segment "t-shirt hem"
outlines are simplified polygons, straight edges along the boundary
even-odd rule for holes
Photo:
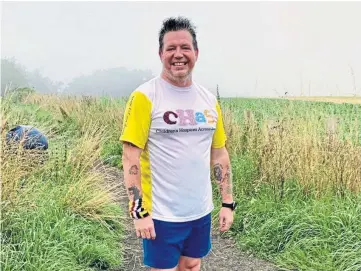
[[[189,222],[195,220],[196,220],[205,216],[212,212],[214,210],[214,206],[212,204],[211,208],[207,209],[205,212],[194,216],[182,217],[166,217],[154,214],[152,214],[152,218],[158,220],[168,222]]]
[[[224,143],[220,144],[215,144],[211,145],[211,147],[216,149],[225,147],[226,144]]]

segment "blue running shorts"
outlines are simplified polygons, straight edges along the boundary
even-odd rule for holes
[[[169,269],[177,266],[180,256],[185,256],[195,258],[201,258],[207,255],[211,248],[211,213],[199,219],[187,222],[166,222],[153,219],[156,235],[155,240],[143,239],[144,264],[149,267],[161,269]]]

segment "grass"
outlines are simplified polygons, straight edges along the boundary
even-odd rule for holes
[[[119,252],[121,249],[119,245],[119,229],[111,231],[98,222],[87,219],[66,208],[57,200],[59,196],[58,188],[48,189],[38,195],[37,201],[33,202],[31,207],[22,206],[6,213],[7,217],[3,223],[4,233],[2,248],[3,270],[92,270],[107,269],[107,267],[119,265],[121,259]]]
[[[237,184],[236,194],[239,205],[236,214],[236,218],[232,230],[232,234],[237,240],[240,249],[247,250],[260,257],[275,262],[278,266],[288,270],[361,270],[361,219],[361,197],[350,194],[343,197],[337,197],[330,195],[319,198],[311,197],[302,193],[302,188],[295,180],[286,182],[283,200],[275,200],[272,187],[266,184],[255,187],[251,180],[257,177],[256,165],[252,163],[252,158],[245,156],[233,159],[234,166],[234,178]]]
[[[286,97],[286,99],[293,100],[315,101],[324,102],[342,103],[361,104],[361,97],[359,96],[308,96],[302,96],[296,97],[298,96],[294,97]]]
[[[242,224],[237,226],[240,233],[238,241],[243,248],[251,247],[260,255],[290,269],[305,270],[357,270],[361,269],[360,255],[361,249],[359,241],[361,236],[359,219],[360,213],[354,200],[342,200],[330,202],[330,199],[316,200],[307,202],[294,200],[290,200],[280,203],[260,198],[256,198],[251,205],[242,203],[241,213],[244,219]],[[352,254],[346,253],[350,251],[352,247]]]
[[[110,100],[92,101],[63,97],[39,95],[35,93],[18,97],[14,96],[2,100],[2,115],[7,121],[7,126],[2,130],[1,167],[2,182],[1,187],[1,262],[2,270],[108,270],[122,265],[122,251],[123,226],[121,222],[123,212],[113,198],[111,185],[103,185],[107,176],[105,171],[94,170],[94,164],[102,158],[107,159],[107,153],[102,155],[104,146],[116,138],[120,128],[114,129],[118,120],[109,114],[122,114]],[[31,124],[45,132],[49,141],[49,148],[46,152],[37,150],[27,151],[19,147],[6,144],[5,137],[6,128],[14,126],[18,124]]]
[[[276,263],[283,270],[361,271],[361,197],[360,193],[361,175],[361,152],[360,127],[361,106],[357,105],[320,103],[299,101],[238,99],[230,100],[225,99],[222,103],[229,140],[228,147],[231,151],[235,196],[239,204],[231,234],[236,238],[240,249],[247,250],[256,255]],[[337,116],[338,120],[332,128],[328,127],[328,120]]]
[[[231,156],[234,184],[234,196],[239,203],[231,232],[227,233],[236,238],[239,248],[277,264],[281,270],[361,271],[361,106],[357,104],[277,99],[221,99],[221,105],[228,137],[227,147]],[[115,202],[112,187],[105,184],[106,172],[94,169],[94,165],[101,160],[108,165],[121,168],[122,147],[119,142],[125,99],[115,100],[107,98],[76,97],[55,95],[41,95],[24,89],[2,101],[1,115],[7,119],[7,128],[2,131],[3,140],[6,129],[20,123],[34,125],[47,135],[50,143],[48,152],[26,152],[17,148],[8,148],[2,139],[1,160],[2,188],[1,203],[1,263],[3,270],[105,270],[122,266],[123,212]],[[219,203],[220,195],[215,187],[214,192],[215,201]]]

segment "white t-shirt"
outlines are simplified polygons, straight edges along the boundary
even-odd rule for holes
[[[141,160],[141,178],[143,205],[150,213],[152,218],[164,221],[175,222],[181,222],[194,220],[210,213],[213,209],[210,156],[211,148],[220,148],[225,146],[226,137],[223,125],[221,110],[215,96],[203,87],[194,82],[190,87],[176,87],[158,76],[135,89],[130,96],[124,113],[123,130],[120,140],[130,142],[142,149]]]

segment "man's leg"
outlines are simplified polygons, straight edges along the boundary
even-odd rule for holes
[[[200,271],[201,263],[201,259],[206,256],[209,252],[211,248],[211,214],[209,214],[197,220],[191,222],[192,229],[190,234],[185,241],[183,251],[178,263],[179,267],[177,271]]]
[[[201,263],[201,259],[199,258],[194,258],[183,256],[181,256],[179,262],[178,269],[175,271],[200,271]]]

